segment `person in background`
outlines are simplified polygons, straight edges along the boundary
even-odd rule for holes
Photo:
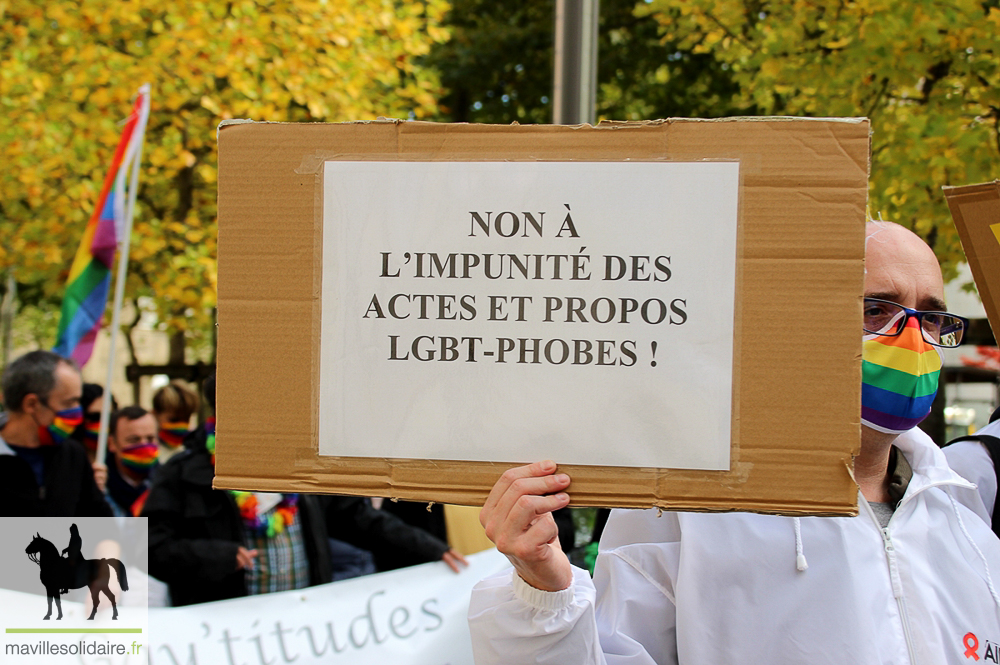
[[[159,452],[157,441],[157,421],[152,414],[139,406],[128,406],[112,414],[108,443],[108,472],[107,495],[112,509],[117,516],[138,516],[150,487],[151,475],[156,471]]]
[[[464,557],[430,534],[410,526],[386,512],[375,510],[369,502],[359,497],[344,497],[213,490],[215,455],[215,418],[208,418],[205,427],[191,431],[185,439],[185,450],[171,458],[157,473],[141,514],[149,518],[150,574],[168,584],[173,604],[177,606],[294,589],[332,581],[333,573],[329,539],[330,535],[374,553],[389,547],[415,551],[423,562],[442,560],[457,573]],[[207,403],[215,409],[215,376],[206,380],[203,389]]]
[[[550,460],[509,470],[498,480],[480,515],[488,534],[514,568],[483,580],[473,591],[468,615],[477,665],[508,663],[630,664],[843,663],[969,663],[988,660],[1000,632],[1000,595],[991,576],[1000,570],[1000,543],[982,518],[956,500],[954,490],[974,486],[950,468],[941,449],[916,425],[931,412],[941,367],[941,349],[959,345],[967,322],[945,311],[942,274],[933,251],[916,235],[895,223],[871,222],[867,228],[863,305],[860,450],[852,465],[860,513],[853,517],[791,517],[734,512],[717,514],[647,510],[612,510],[603,534],[594,577],[572,566],[556,545],[552,510],[568,504],[571,479]],[[801,433],[803,450],[809,448],[809,422],[787,423]],[[818,349],[822,344],[822,331],[811,331]]]
[[[75,430],[72,438],[83,443],[94,470],[95,481],[102,493],[106,490],[107,472],[107,466],[102,462],[96,461],[96,453],[98,444],[100,428],[100,420],[104,391],[102,385],[91,383],[83,383],[81,405],[83,409],[84,420]],[[117,411],[117,403],[112,395],[111,400],[111,412]]]
[[[332,575],[330,581],[338,581],[366,575],[378,572],[376,567],[373,553],[369,551],[355,546],[347,542],[333,538],[327,538],[331,556]]]
[[[974,511],[990,525],[995,534],[1000,535],[1000,504],[996,501],[998,485],[1000,485],[1000,406],[992,414],[987,425],[971,435],[955,438],[942,448],[951,468],[977,486],[973,489],[960,488],[955,491],[955,498]]]
[[[117,519],[118,528],[121,534],[120,549],[137,570],[129,568],[129,581],[132,586],[146,591],[144,601],[150,607],[169,606],[169,594],[166,584],[148,575],[148,530],[136,519],[148,494],[152,477],[158,467],[157,423],[153,415],[140,406],[127,406],[110,414],[106,461],[108,470],[106,497]],[[138,594],[130,598],[142,597]]]
[[[98,443],[100,427],[100,417],[104,392],[102,385],[91,383],[84,383],[82,389],[81,406],[83,410],[84,421],[74,430],[73,438],[83,443],[90,459],[94,462]],[[117,403],[112,395],[111,402],[111,412],[117,411]]]
[[[152,399],[153,413],[158,424],[158,438],[161,449],[161,461],[166,462],[169,458],[182,449],[184,440],[191,428],[191,419],[199,409],[199,399],[197,394],[178,381],[174,381],[158,389]]]
[[[400,500],[383,500],[379,509],[391,513],[408,524],[428,532],[445,542],[449,542],[449,526],[454,530],[455,524],[449,525],[446,515],[446,509],[443,504]],[[557,525],[560,546],[567,555],[575,548],[575,527],[571,511],[568,507],[552,512]],[[422,562],[414,558],[414,553],[403,550],[388,550],[375,557],[374,564],[378,572],[393,570],[417,564]],[[479,531],[482,527],[473,519],[474,528]],[[461,549],[460,545],[452,541],[451,544]],[[452,521],[456,516],[452,512]]]
[[[6,366],[2,379],[3,398],[6,410],[0,414],[0,514],[11,516],[111,516],[112,512],[94,478],[94,472],[83,445],[69,437],[83,420],[81,376],[78,369],[72,361],[48,351],[34,351],[23,355]]]

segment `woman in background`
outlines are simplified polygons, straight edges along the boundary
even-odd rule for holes
[[[174,381],[156,391],[152,401],[153,411],[158,423],[158,436],[160,444],[160,453],[159,459],[162,464],[177,452],[183,449],[183,440],[189,431],[192,417],[199,409],[199,399],[197,394],[178,381]]]

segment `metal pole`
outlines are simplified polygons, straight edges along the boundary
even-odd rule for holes
[[[557,124],[577,124],[586,123],[595,124],[596,113],[597,59],[597,40],[598,34],[599,0],[556,0],[553,122]]]

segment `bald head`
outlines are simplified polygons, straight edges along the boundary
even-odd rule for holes
[[[866,229],[866,250],[865,295],[891,301],[912,309],[945,311],[943,280],[939,264],[931,248],[914,233],[897,224],[889,222],[874,221],[868,223]]]

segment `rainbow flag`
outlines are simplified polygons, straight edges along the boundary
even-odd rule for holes
[[[70,270],[61,311],[60,324],[55,352],[75,360],[81,367],[89,360],[101,323],[109,294],[112,263],[125,226],[125,204],[126,180],[132,161],[138,153],[142,142],[149,110],[149,88],[142,86],[131,114],[127,119],[95,209],[87,225]]]

